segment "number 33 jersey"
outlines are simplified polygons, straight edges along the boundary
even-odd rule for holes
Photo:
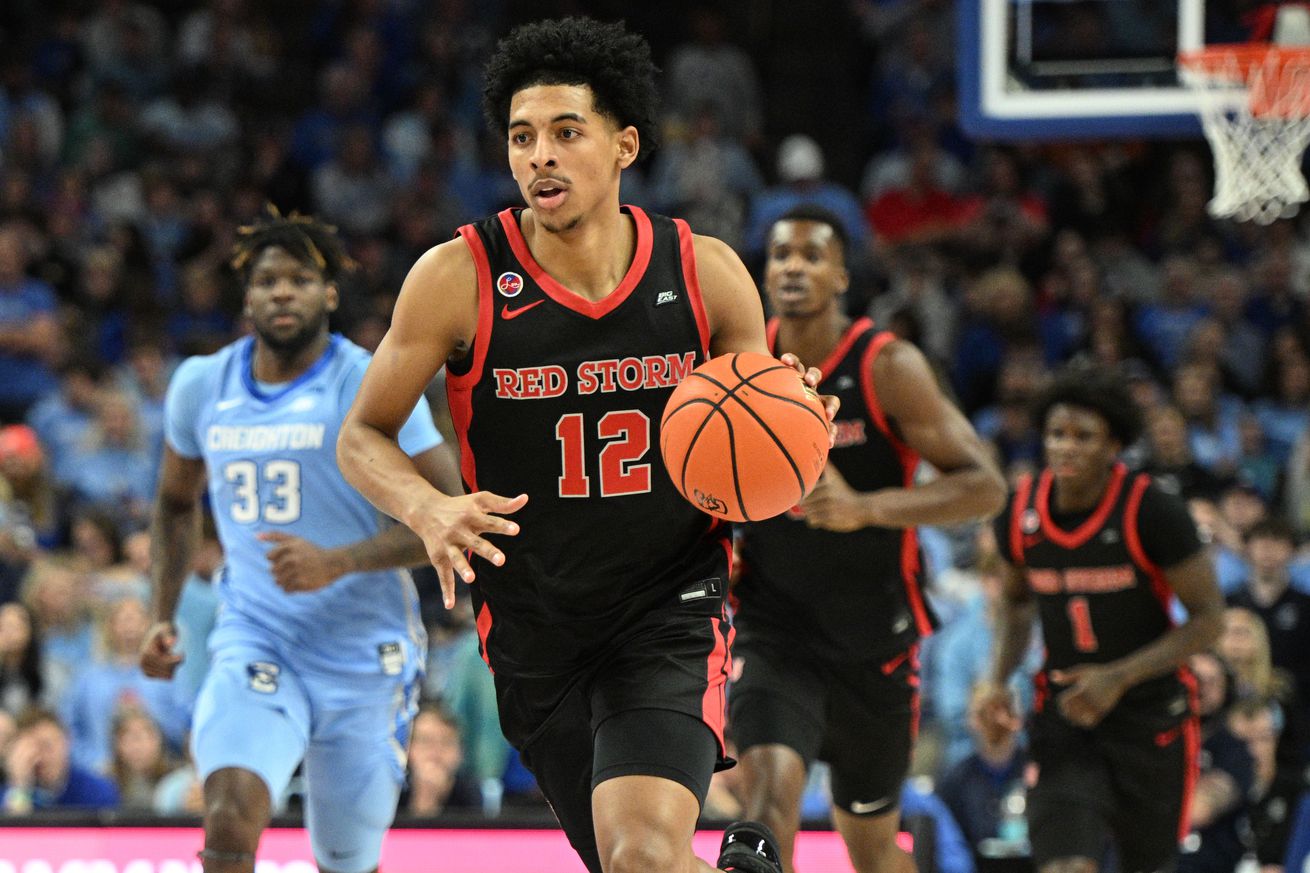
[[[324,549],[344,546],[376,536],[390,522],[351,487],[336,468],[335,449],[339,427],[357,391],[370,357],[363,349],[335,334],[321,357],[295,381],[276,385],[257,384],[252,375],[253,338],[246,337],[211,355],[184,360],[173,377],[166,398],[166,439],[176,454],[205,462],[210,505],[225,555],[225,567],[217,587],[225,616],[234,615],[267,630],[307,663],[327,671],[376,675],[395,673],[399,644],[422,641],[414,586],[405,570],[349,574],[316,592],[288,594],[275,585],[267,554],[276,544],[257,539],[261,533],[276,532],[298,537]],[[401,447],[413,457],[441,443],[426,400],[421,399],[400,433]]]
[[[513,538],[493,538],[507,555],[502,568],[475,557],[474,593],[486,655],[497,672],[564,672],[588,657],[588,646],[616,638],[637,614],[675,599],[688,584],[726,572],[726,530],[679,496],[660,459],[658,429],[665,403],[679,381],[706,359],[709,331],[696,277],[691,234],[685,223],[624,206],[636,232],[632,263],[616,289],[594,302],[560,285],[536,263],[520,230],[518,210],[508,210],[460,230],[478,270],[479,321],[471,353],[449,365],[448,394],[461,445],[462,474],[467,487],[508,497],[528,493],[528,504],[513,516],[522,530]]]

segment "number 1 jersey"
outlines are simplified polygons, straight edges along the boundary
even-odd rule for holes
[[[274,583],[267,554],[274,544],[258,540],[259,533],[279,532],[298,537],[323,548],[340,547],[376,536],[389,521],[346,482],[336,466],[335,449],[339,427],[357,391],[369,359],[367,352],[336,334],[321,357],[295,381],[273,386],[256,384],[251,371],[254,341],[248,336],[211,355],[184,360],[173,377],[166,398],[166,440],[182,457],[202,459],[206,465],[209,501],[226,558],[217,591],[223,608],[211,647],[225,638],[223,617],[238,617],[267,631],[297,657],[298,664],[321,673],[357,676],[365,689],[378,674],[398,674],[400,663],[421,656],[424,635],[418,614],[416,592],[407,570],[347,574],[320,591],[287,594]],[[401,447],[413,457],[441,443],[426,400],[422,398],[400,433]]]
[[[659,420],[672,389],[708,355],[709,330],[696,276],[691,233],[685,223],[624,206],[636,230],[633,261],[618,287],[600,301],[591,301],[558,284],[534,260],[519,226],[519,210],[508,210],[460,230],[478,269],[479,321],[471,353],[449,367],[447,383],[452,415],[461,439],[462,474],[467,487],[508,497],[528,493],[528,505],[513,516],[522,528],[518,536],[494,538],[507,555],[502,568],[475,557],[474,594],[485,657],[497,672],[544,675],[567,672],[621,634],[635,615],[673,601],[687,584],[726,573],[728,530],[681,498],[664,469],[658,449]]]

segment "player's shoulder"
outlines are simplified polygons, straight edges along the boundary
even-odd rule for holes
[[[414,262],[405,285],[416,284],[434,291],[444,293],[451,283],[461,282],[476,283],[478,266],[473,249],[462,235],[431,247]]]

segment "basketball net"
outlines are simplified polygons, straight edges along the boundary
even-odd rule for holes
[[[1300,205],[1310,199],[1310,191],[1300,169],[1302,155],[1310,141],[1310,5],[1279,6],[1272,43],[1212,44],[1197,51],[1179,54],[1180,80],[1198,95],[1204,132],[1211,145],[1215,164],[1215,193],[1207,208],[1212,216],[1266,224],[1295,215]]]

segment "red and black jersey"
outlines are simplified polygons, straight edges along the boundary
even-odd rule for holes
[[[809,528],[798,508],[772,519],[741,526],[743,567],[735,589],[742,635],[762,625],[793,636],[821,656],[865,659],[896,655],[933,628],[934,621],[920,590],[921,558],[915,529],[866,528],[844,534]],[[818,391],[840,397],[836,441],[828,460],[857,492],[910,486],[919,456],[899,438],[880,405],[872,377],[873,360],[895,335],[877,329],[868,318],[853,323],[829,358],[818,366],[825,376]],[[769,347],[776,347],[777,320],[768,324]]]
[[[1064,517],[1053,514],[1053,478],[1050,471],[1021,479],[997,525],[1002,549],[1012,563],[1022,568],[1037,601],[1046,653],[1044,672],[1085,663],[1107,663],[1124,657],[1154,642],[1174,625],[1170,613],[1172,594],[1163,571],[1200,550],[1201,542],[1185,505],[1153,485],[1148,473],[1129,474],[1124,464],[1116,464],[1099,503],[1091,512]],[[1143,683],[1125,694],[1124,700],[1151,699],[1177,691],[1177,677],[1166,676]]]
[[[564,672],[588,656],[589,648],[619,635],[630,617],[671,599],[690,582],[726,573],[726,528],[689,504],[677,493],[659,457],[657,431],[666,400],[679,381],[708,357],[709,330],[697,279],[691,232],[684,223],[625,206],[637,233],[632,265],[616,289],[601,301],[591,301],[558,284],[534,260],[519,226],[519,210],[509,210],[458,230],[472,253],[478,274],[479,318],[471,353],[448,368],[448,396],[461,447],[465,487],[506,496],[528,493],[528,505],[512,517],[522,526],[518,536],[496,538],[507,559],[502,568],[473,556],[477,580],[473,590],[485,655],[498,672],[548,674]]]

